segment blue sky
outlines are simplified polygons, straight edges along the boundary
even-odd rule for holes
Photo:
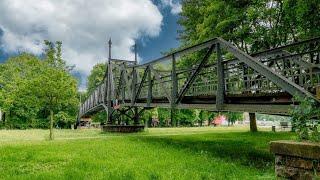
[[[171,12],[171,8],[167,6],[163,8],[159,8],[163,16],[163,23],[161,31],[159,35],[159,36],[152,38],[145,37],[138,39],[137,43],[140,47],[138,51],[140,56],[143,60],[142,63],[148,61],[155,59],[162,56],[161,52],[162,53],[165,52],[171,49],[171,48],[175,48],[179,46],[178,35],[177,31],[182,28],[181,26],[177,24],[177,20],[179,19],[179,15],[177,14],[172,14]],[[159,4],[158,7],[160,6]]]
[[[75,65],[75,69],[73,73],[80,79],[80,89],[84,90],[86,85],[86,79],[94,65],[98,63],[104,63],[107,58],[107,40],[112,37],[112,58],[133,59],[134,55],[132,48],[133,44],[137,41],[138,49],[138,54],[142,63],[162,56],[161,52],[165,52],[171,49],[179,46],[177,30],[182,28],[177,23],[181,9],[180,0],[97,0],[89,1],[67,0],[23,0],[0,0],[0,62],[4,62],[9,57],[18,54],[22,52],[26,52],[41,56],[45,48],[43,42],[44,40],[57,41],[62,41],[63,45],[63,57],[69,65]]]

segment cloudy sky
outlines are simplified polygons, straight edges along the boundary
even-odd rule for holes
[[[7,58],[20,52],[29,52],[37,55],[41,55],[44,49],[43,40],[59,41],[63,41],[63,58],[71,65],[76,65],[74,73],[80,78],[81,82],[79,88],[84,90],[86,82],[86,77],[95,64],[101,62],[105,62],[107,56],[106,45],[108,38],[112,38],[113,44],[113,58],[129,59],[133,59],[132,45],[137,41],[140,61],[145,62],[159,57],[161,52],[168,50],[179,45],[177,39],[177,31],[180,27],[176,23],[181,7],[178,0],[73,0],[0,0],[0,62],[4,62]]]

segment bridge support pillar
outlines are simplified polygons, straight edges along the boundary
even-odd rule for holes
[[[249,113],[250,125],[250,131],[253,132],[257,132],[257,127],[256,118],[256,114],[254,113]]]
[[[176,127],[178,126],[178,122],[176,118],[175,119],[176,111],[175,107],[173,107],[172,106],[170,115],[171,117],[171,126]]]
[[[134,115],[133,119],[134,121],[134,125],[138,125],[139,123],[139,116],[138,107],[134,107],[133,110],[134,108]]]

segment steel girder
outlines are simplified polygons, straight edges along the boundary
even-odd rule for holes
[[[272,81],[277,85],[289,93],[294,96],[296,95],[304,97],[308,97],[320,102],[319,100],[315,98],[315,96],[310,93],[300,86],[289,80],[280,74],[279,74],[275,72],[271,69],[244,52],[237,48],[235,46],[228,42],[218,37],[219,43],[226,49],[235,56],[241,61],[252,68],[253,69],[265,76]]]
[[[214,111],[239,111],[258,112],[274,114],[288,114],[289,105],[265,104],[229,104],[225,101],[226,91],[225,93],[224,68],[227,64],[241,62],[256,71],[293,96],[296,95],[312,98],[318,101],[314,95],[284,76],[274,71],[269,67],[258,60],[257,57],[279,53],[285,53],[285,57],[304,67],[311,68],[319,68],[319,64],[314,64],[301,60],[299,55],[287,53],[282,47],[251,55],[249,55],[240,50],[230,43],[220,38],[215,38],[204,42],[172,53],[168,55],[150,62],[140,65],[125,60],[111,59],[111,46],[109,50],[109,65],[107,68],[105,80],[81,106],[79,112],[80,117],[103,109],[107,109],[111,115],[113,98],[121,96],[121,104],[125,107],[141,107],[148,108],[153,107],[176,108],[191,108],[204,109]],[[207,63],[210,55],[215,48],[217,55],[217,62],[214,64],[217,68],[217,74],[218,80],[215,104],[185,104],[182,102],[188,90],[200,73],[201,70],[208,67]],[[176,70],[176,59],[193,52],[201,50],[208,48],[206,55],[195,68],[192,68],[192,73],[179,91],[177,82],[179,80],[177,74],[181,72]],[[171,88],[164,86],[162,88],[165,93],[166,100],[162,100],[164,103],[157,103],[156,99],[153,95],[153,87],[155,83],[165,84],[164,78],[158,71],[153,68],[153,65],[168,60],[172,61],[171,82]],[[119,82],[115,88],[112,69],[113,61],[120,70]],[[226,50],[237,58],[237,60],[223,61],[221,50]],[[147,85],[147,97],[145,102],[141,102],[139,98],[141,89]],[[137,68],[144,68],[144,73],[142,79],[138,85],[138,89],[136,89],[138,73],[136,71]],[[117,89],[115,96],[111,96],[113,89]],[[132,77],[127,74],[131,69]],[[296,46],[300,43],[294,43]],[[129,95],[132,97],[127,97]]]

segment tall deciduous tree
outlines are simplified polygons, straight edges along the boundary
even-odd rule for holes
[[[0,90],[0,105],[2,109],[6,114],[6,124],[8,128],[18,128],[37,127],[34,123],[39,116],[39,111],[41,110],[41,106],[38,102],[35,92],[31,91],[30,86],[30,81],[37,76],[39,76],[38,72],[43,66],[42,62],[36,57],[32,55],[24,53],[18,56],[10,58],[8,61],[0,66],[0,83],[2,87]]]
[[[61,126],[69,126],[75,119],[77,108],[76,88],[77,86],[76,79],[70,75],[69,71],[63,63],[57,63],[62,61],[60,55],[58,55],[47,53],[48,54],[45,60],[42,60],[35,56],[23,53],[23,54],[13,57],[8,60],[4,64],[0,65],[0,83],[2,87],[0,90],[0,105],[6,114],[6,128],[48,128],[48,116],[50,115],[50,111],[46,103],[47,100],[42,91],[56,91],[61,87],[62,87],[64,92],[59,92],[59,98],[63,98],[63,103],[56,109],[58,121]],[[66,84],[64,86],[55,87],[62,83]],[[48,59],[51,58],[55,58],[56,60]],[[49,52],[53,52],[52,48]],[[64,95],[68,93],[68,97]]]
[[[77,82],[68,72],[64,61],[62,60],[60,50],[61,52],[61,42],[56,42],[57,48],[55,47],[53,43],[46,41],[47,48],[46,50],[47,54],[47,58],[44,63],[48,65],[43,67],[45,68],[40,69],[41,75],[33,80],[30,85],[37,94],[42,106],[50,112],[50,139],[53,140],[53,134],[54,114],[60,112],[58,111],[64,107],[66,107],[70,104],[77,104]]]
[[[312,0],[308,1],[302,0],[245,0],[241,1],[227,0],[183,0],[181,16],[179,23],[183,26],[184,30],[180,32],[180,37],[182,41],[182,46],[193,44],[213,37],[221,37],[232,42],[239,48],[249,53],[280,46],[289,42],[314,37],[320,35],[319,24],[320,26],[320,4],[319,0]]]
[[[33,90],[37,92],[38,97],[42,106],[50,112],[50,139],[53,139],[53,132],[54,114],[59,112],[59,110],[63,108],[68,106],[68,104],[77,104],[77,97],[76,99],[77,91],[76,87],[77,82],[71,75],[54,67],[44,66],[47,67],[40,70],[43,75],[38,77],[33,80],[30,85],[32,86]]]

